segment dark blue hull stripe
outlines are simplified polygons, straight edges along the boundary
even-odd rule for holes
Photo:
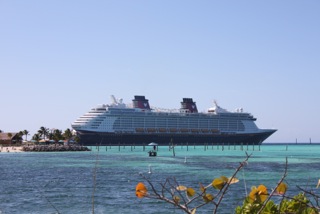
[[[152,142],[156,142],[159,146],[164,145],[170,145],[172,141],[173,144],[182,145],[223,145],[259,145],[274,132],[273,129],[272,131],[250,134],[219,134],[213,135],[177,134],[125,134],[123,133],[119,134],[109,133],[87,132],[82,131],[78,132],[80,139],[80,145],[99,145],[103,146],[110,145],[147,145]]]

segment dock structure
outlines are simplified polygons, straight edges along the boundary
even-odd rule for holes
[[[256,145],[245,143],[238,144],[230,143],[204,143],[206,144],[195,146],[197,145],[193,145],[193,150],[195,150],[199,148],[203,149],[203,151],[230,151],[232,150],[237,151],[235,150],[244,151],[261,151],[261,145]],[[166,145],[159,145],[157,143],[153,142],[148,144],[143,144],[140,146],[138,146],[138,150],[143,149],[141,150],[148,153],[150,157],[151,156],[157,156],[158,151],[160,146],[164,148],[168,148],[168,151],[172,151],[173,152],[173,156],[175,156],[175,147],[179,148],[182,150],[190,151],[189,144],[189,142],[175,144],[172,142]],[[118,144],[114,146],[119,152],[128,148],[132,152],[137,151],[136,145],[135,143],[129,144],[124,145],[119,142]],[[99,151],[99,146],[95,146],[96,150]],[[112,146],[110,144],[109,146],[109,150],[111,150]],[[105,150],[107,153],[108,149],[107,146],[106,146]],[[147,146],[151,146],[151,147],[148,151]],[[287,145],[286,150],[288,150],[288,146]],[[192,149],[192,144],[190,146]]]

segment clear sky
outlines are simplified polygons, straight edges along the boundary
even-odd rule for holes
[[[64,130],[71,127],[72,122],[97,104],[110,103],[110,94],[122,99],[129,104],[134,95],[145,95],[149,100],[151,106],[167,108],[179,108],[183,97],[193,98],[197,103],[199,111],[203,111],[212,106],[213,100],[217,100],[220,106],[230,110],[242,107],[244,111],[252,113],[257,119],[256,123],[261,128],[275,128],[279,130],[265,142],[294,142],[296,138],[300,142],[320,142],[320,0],[300,1],[293,0],[247,1],[211,1],[163,0],[159,1],[121,0],[108,1],[56,0],[52,1],[34,0],[0,0],[0,129],[6,132],[14,132],[26,129],[33,135],[42,126]]]

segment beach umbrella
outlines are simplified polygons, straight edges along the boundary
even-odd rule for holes
[[[147,145],[151,146],[157,146],[158,144],[154,142],[152,142]]]

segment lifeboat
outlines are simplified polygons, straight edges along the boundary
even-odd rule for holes
[[[147,128],[147,132],[155,132],[157,130],[154,128]]]
[[[135,128],[136,132],[140,132],[140,133],[145,131],[144,128],[136,128],[136,130]]]

